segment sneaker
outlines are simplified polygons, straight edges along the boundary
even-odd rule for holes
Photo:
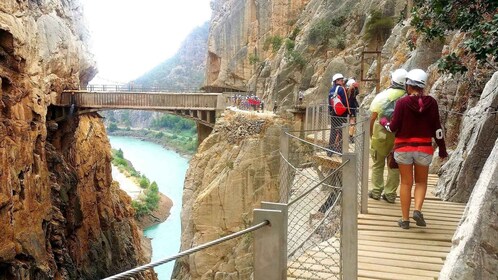
[[[426,223],[424,219],[423,215],[420,211],[416,210],[414,210],[413,214],[413,218],[416,222],[417,227],[418,226],[422,226],[425,227],[426,225]]]
[[[388,199],[388,197],[384,194],[382,194],[382,199],[389,203],[393,204],[395,203],[395,199],[393,200]]]
[[[410,225],[409,227],[410,221],[403,221],[403,219],[399,219],[398,222],[399,227],[401,227],[403,229],[409,229]]]
[[[375,200],[379,200],[380,198],[381,197],[374,196],[373,192],[371,191],[369,191],[368,194],[369,198],[371,198]]]

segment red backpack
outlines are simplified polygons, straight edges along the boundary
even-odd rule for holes
[[[336,115],[340,116],[344,114],[346,112],[347,108],[343,103],[340,97],[337,92],[338,92],[339,85],[338,87],[337,85],[334,93],[330,98],[329,103],[333,110]]]

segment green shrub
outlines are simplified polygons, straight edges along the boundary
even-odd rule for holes
[[[258,56],[256,54],[252,53],[249,56],[249,62],[252,66],[253,65],[259,62],[260,61]]]
[[[298,27],[296,27],[292,32],[289,38],[290,40],[295,41],[296,38],[299,33],[300,33],[301,29]]]
[[[144,176],[143,175],[139,182],[139,185],[140,187],[145,189],[146,188],[149,186],[149,180]]]
[[[425,1],[419,0],[414,2],[412,13],[411,25],[416,27],[417,31],[426,35],[427,40],[439,39],[443,40],[448,31],[461,31],[467,34],[463,43],[465,51],[463,56],[458,56],[454,53],[442,58],[438,63],[440,71],[452,73],[465,72],[473,63],[469,56],[473,57],[480,62],[476,65],[486,67],[491,66],[496,68],[498,63],[498,19],[498,1],[494,0],[484,0],[473,3],[465,0],[455,0],[451,1],[443,0],[437,0]]]
[[[295,44],[295,42],[294,41],[290,39],[286,39],[285,42],[285,47],[287,51],[291,51],[294,50]]]
[[[140,217],[150,213],[150,212],[147,206],[143,201],[139,200],[133,200],[132,202],[132,206],[135,210],[136,213],[134,214],[138,217]]]
[[[394,17],[385,16],[379,11],[371,11],[369,19],[365,27],[366,28],[365,33],[365,39],[369,41],[376,41],[377,43],[381,43],[385,41],[389,36],[394,25]]]
[[[295,52],[294,50],[287,53],[287,58],[288,58],[290,63],[295,64],[300,68],[302,68],[305,66],[306,62],[302,55],[296,51]]]
[[[111,122],[108,127],[108,132],[113,132],[119,129],[118,128],[118,127],[116,123],[112,122]]]
[[[282,44],[283,40],[281,36],[276,35],[274,36],[273,36],[266,38],[263,48],[266,52],[268,50],[270,46],[272,47],[272,51],[275,52],[277,52]]]
[[[311,27],[308,37],[310,44],[317,45],[326,45],[331,37],[334,37],[335,35],[340,33],[340,28],[345,20],[344,16],[340,16],[338,17],[322,19],[320,20]]]

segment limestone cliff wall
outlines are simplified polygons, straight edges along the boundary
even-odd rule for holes
[[[201,143],[197,154],[191,159],[184,187],[182,218],[182,250],[187,249],[244,229],[251,225],[253,217],[252,210],[259,207],[261,201],[278,201],[279,145],[281,129],[285,123],[280,119],[226,111],[226,115],[218,121],[211,135]],[[251,236],[244,236],[194,254],[185,259],[178,261],[175,268],[174,279],[250,279],[253,261]]]
[[[77,1],[35,1],[1,0],[0,5],[0,231],[0,276],[7,279],[97,279],[133,267],[146,261],[139,230],[133,220],[133,211],[129,206],[130,202],[126,195],[111,184],[109,145],[101,119],[96,115],[68,118],[58,124],[52,122],[47,126],[47,112],[51,112],[50,106],[62,89],[77,87],[88,82],[96,72],[95,64],[87,50],[87,32],[84,26],[81,4]],[[145,274],[138,278],[156,278]]]
[[[254,92],[269,105],[276,101],[283,110],[295,105],[299,90],[304,90],[304,103],[323,102],[330,86],[330,80],[333,74],[339,72],[349,77],[361,78],[361,55],[364,50],[381,50],[380,62],[375,56],[365,59],[363,78],[374,78],[376,70],[380,63],[380,89],[389,86],[390,73],[400,67],[407,69],[420,68],[427,69],[429,76],[426,91],[438,100],[447,143],[451,157],[445,164],[436,159],[432,167],[432,172],[438,172],[441,176],[437,192],[443,199],[462,202],[468,201],[475,188],[484,194],[481,177],[489,173],[491,167],[485,162],[495,162],[492,151],[496,150],[498,136],[496,115],[497,105],[496,83],[491,78],[496,69],[479,64],[468,57],[469,71],[465,74],[447,75],[438,72],[436,62],[440,57],[454,51],[463,55],[462,46],[467,34],[457,33],[448,33],[445,41],[428,42],[409,25],[407,5],[412,1],[380,0],[341,1],[337,0],[282,1],[257,1],[213,0],[213,15],[208,43],[207,86],[233,88]],[[378,10],[384,17],[393,16],[394,28],[385,34],[378,33],[375,40],[369,39],[367,27],[372,10]],[[487,241],[479,248],[469,243],[464,245],[466,254],[474,253],[480,257],[475,260],[485,270],[493,267],[496,249],[496,242],[489,248]],[[320,44],[315,43],[312,35],[324,19],[341,18],[334,31]],[[367,107],[376,93],[375,85],[370,82],[361,82],[362,94],[360,98],[363,108]],[[493,235],[493,224],[469,222],[466,226],[484,225],[487,237],[481,238],[475,230],[471,232],[478,241]],[[487,208],[477,199],[472,199],[467,208]],[[476,219],[476,212],[468,210],[466,219]],[[272,44],[276,37],[283,42],[274,50]],[[496,197],[491,196],[491,205],[496,205]],[[456,238],[455,245],[459,243],[462,238]],[[446,270],[446,275],[456,275]]]

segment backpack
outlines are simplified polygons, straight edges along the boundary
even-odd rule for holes
[[[338,87],[337,85],[334,94],[330,97],[329,101],[329,105],[331,106],[334,113],[339,116],[343,115],[346,111],[347,109],[344,105],[340,98],[340,97],[337,92],[338,92],[339,85]]]
[[[387,102],[382,105],[381,108],[382,110],[380,116],[379,114],[379,119],[383,117],[387,118],[388,121],[391,121],[394,111],[397,100],[401,99],[403,96],[407,96],[406,95],[405,93],[404,95],[395,100],[387,100]]]

